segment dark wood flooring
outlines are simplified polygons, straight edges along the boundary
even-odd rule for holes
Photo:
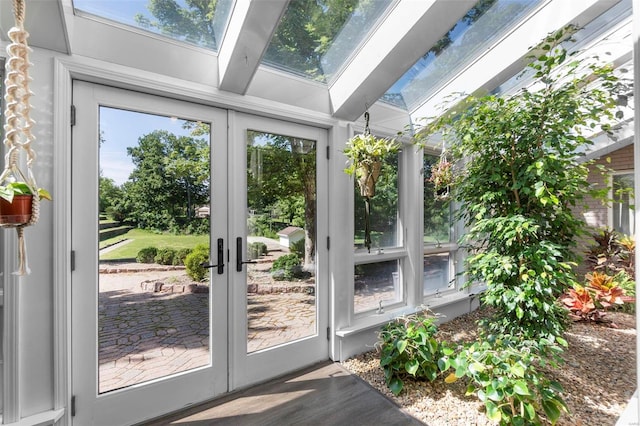
[[[423,425],[423,423],[404,412],[390,400],[356,376],[352,375],[337,363],[327,362],[289,376],[242,391],[227,395],[211,402],[191,407],[183,411],[149,423],[145,426],[184,425],[204,426],[209,425],[275,426],[294,425],[343,425],[347,426],[370,425]]]

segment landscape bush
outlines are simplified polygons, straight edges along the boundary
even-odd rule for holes
[[[261,256],[267,254],[268,250],[267,251],[267,246],[265,243],[261,242],[253,242],[248,245],[248,251],[250,259],[257,259]]]
[[[190,248],[181,248],[176,251],[173,260],[172,264],[175,265],[184,265],[185,259],[189,253],[191,253],[192,249]]]
[[[173,248],[162,248],[157,250],[157,252],[154,258],[155,263],[163,265],[173,265],[174,259],[176,252]]]
[[[295,254],[291,253],[280,257],[274,261],[271,270],[272,277],[277,280],[291,281],[297,278],[301,278],[305,275],[302,270],[300,258]]]
[[[154,263],[155,259],[155,255],[156,256],[158,251],[156,247],[146,247],[141,249],[140,249],[136,257],[136,261],[139,263]]]
[[[208,274],[209,269],[204,267],[209,261],[209,246],[204,244],[200,244],[195,246],[191,252],[185,257],[185,264],[187,275],[195,281],[204,281]]]

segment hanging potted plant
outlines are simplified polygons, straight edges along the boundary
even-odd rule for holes
[[[447,159],[446,155],[442,154],[437,163],[431,166],[431,174],[427,181],[432,183],[434,188],[434,195],[437,200],[446,200],[450,198],[450,193],[451,187],[454,182],[453,167],[453,163]]]
[[[371,242],[371,235],[369,215],[370,215],[370,200],[375,194],[375,187],[379,177],[383,169],[383,161],[387,156],[398,152],[401,146],[396,140],[387,138],[378,138],[370,133],[368,124],[369,120],[369,113],[365,111],[365,130],[363,134],[358,134],[349,139],[343,152],[347,157],[349,161],[349,166],[344,170],[349,176],[354,176],[359,186],[360,192],[365,201],[365,235],[364,244],[370,252]]]
[[[0,226],[15,226],[27,224],[31,220],[34,192],[29,185],[24,182],[11,182],[5,185],[0,185]],[[47,190],[40,188],[35,191],[39,199],[44,199],[51,200],[51,195]]]

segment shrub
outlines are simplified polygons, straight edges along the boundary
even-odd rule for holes
[[[265,243],[261,242],[253,242],[255,243],[250,243],[248,246],[248,252],[250,259],[256,259],[260,257],[262,255],[266,255],[267,253],[267,246]]]
[[[402,390],[404,386],[403,378],[410,376],[420,379],[435,380],[439,374],[449,369],[449,365],[443,360],[443,356],[453,354],[453,350],[449,348],[443,343],[438,342],[435,337],[437,328],[433,321],[437,318],[423,314],[416,314],[405,317],[397,318],[383,327],[378,336],[377,346],[380,351],[380,364],[384,371],[386,383],[394,395],[398,395]]]
[[[185,259],[189,253],[191,253],[192,249],[188,248],[184,248],[177,250],[173,258],[173,260],[172,264],[175,265],[184,265]]]
[[[290,252],[296,254],[300,259],[304,258],[305,254],[305,238],[303,238],[290,244]]]
[[[195,246],[193,250],[186,257],[184,263],[185,263],[186,271],[189,277],[196,281],[202,281],[208,276],[208,269],[201,265],[208,263],[209,257],[209,245],[200,244]]]
[[[163,265],[172,265],[174,257],[176,253],[175,249],[169,248],[162,248],[157,250],[157,253],[154,258],[155,263]]]
[[[157,251],[158,251],[156,247],[147,247],[140,249],[136,257],[136,261],[139,263],[153,263],[155,260],[155,256],[157,255]]]
[[[442,360],[442,364],[448,364],[454,370],[444,380],[449,384],[464,376],[470,379],[466,394],[475,394],[485,405],[487,417],[503,426],[512,425],[541,425],[540,411],[544,412],[551,424],[555,424],[563,412],[568,412],[567,406],[561,396],[563,390],[560,384],[547,378],[535,368],[546,361],[537,355],[539,342],[532,348],[528,348],[521,341],[517,341],[514,347],[510,341],[496,339],[475,342],[464,347],[454,358]],[[546,341],[541,344],[549,343],[557,352],[558,348],[553,342]]]
[[[294,254],[288,254],[283,256],[282,256],[275,260],[271,269],[273,279],[290,281],[297,277],[303,276],[300,258]]]

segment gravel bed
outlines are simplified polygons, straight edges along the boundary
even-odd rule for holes
[[[605,323],[573,323],[565,335],[569,345],[563,355],[565,362],[558,369],[548,372],[549,377],[560,382],[564,389],[563,397],[569,408],[569,414],[564,414],[557,424],[564,426],[614,426],[636,389],[636,340],[635,315],[618,312],[610,312],[606,316],[617,328]],[[379,364],[379,358],[374,350],[342,362],[344,367],[367,382],[376,389],[394,401],[408,413],[430,426],[448,426],[493,425],[484,414],[484,405],[474,396],[465,397],[466,384],[463,379],[451,384],[445,384],[442,377],[432,383],[407,379],[402,393],[396,397],[386,387],[383,371]],[[460,317],[439,326],[442,338],[451,342],[469,341],[475,339],[476,321],[484,314],[482,309]]]

